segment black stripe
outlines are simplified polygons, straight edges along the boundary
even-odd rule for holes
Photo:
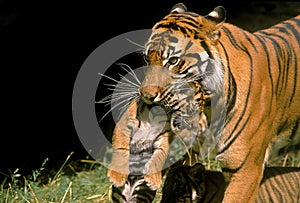
[[[150,39],[152,42],[155,38],[159,38],[167,33],[169,31],[165,31],[157,34],[152,35]]]
[[[272,28],[276,29],[281,33],[288,35],[290,35],[290,34],[284,26],[283,28],[281,23],[280,25],[273,26]]]
[[[257,52],[256,46],[255,45],[251,39],[249,37],[247,33],[248,32],[243,32],[243,34],[244,36],[251,45],[256,52]]]
[[[231,113],[232,110],[235,105],[236,101],[236,84],[235,79],[230,69],[230,63],[228,55],[224,46],[220,41],[220,43],[221,45],[225,54],[227,62],[228,79],[228,83],[227,85],[228,89],[226,105],[226,111],[227,115]]]
[[[253,75],[253,60],[250,54],[247,50],[244,50],[247,54],[250,60],[250,73],[249,84],[245,101],[244,107],[232,131],[225,141],[225,143],[228,142],[233,136],[233,138],[229,143],[229,145],[225,145],[227,146],[221,151],[224,151],[228,149],[231,144],[232,144],[234,140],[236,140],[239,135],[239,133],[241,132],[240,130],[238,134],[235,135],[234,133],[239,125],[245,114],[246,110],[248,106],[251,89],[252,85]],[[226,126],[229,123],[225,123]],[[229,122],[230,124],[230,121]]]
[[[172,55],[175,55],[182,52],[182,50],[178,50],[174,52],[173,51]],[[175,47],[174,48],[175,50]]]
[[[178,65],[178,67],[180,67],[178,70],[178,71],[184,67],[185,61],[186,60],[181,60]],[[182,74],[181,70],[180,73]],[[171,77],[173,77],[172,75]]]
[[[279,77],[279,79],[276,84],[275,91],[278,98],[280,95],[278,89],[278,87],[280,83],[280,79],[282,71],[281,70],[282,65],[281,64],[282,54],[281,56],[282,51],[281,47],[278,42],[279,41],[270,37],[266,36],[266,38],[270,40],[272,44],[273,48],[273,49],[275,52],[276,57],[277,61],[277,66],[279,70],[278,73],[279,71],[278,79]],[[260,33],[265,33],[263,32],[262,32]],[[258,38],[256,35],[255,36]]]
[[[283,131],[285,130],[288,123],[288,122],[286,119],[284,122],[280,124],[277,130],[277,135],[278,135]]]
[[[126,201],[126,199],[124,195],[122,195],[122,193],[124,189],[124,187],[115,187],[113,184],[112,189],[112,198],[113,202],[119,202]]]
[[[270,54],[268,50],[268,48],[265,41],[264,42],[263,38],[260,37],[255,35],[256,36],[258,40],[261,44],[265,52],[267,59],[267,66],[270,79],[271,85],[271,92],[272,90],[270,105],[271,105],[273,100],[274,84],[273,77],[272,75],[270,63],[271,63],[270,60]]]
[[[250,82],[247,93],[246,97],[245,102],[244,108],[242,112],[232,131],[228,136],[225,142],[226,146],[222,150],[218,152],[219,154],[222,153],[228,149],[233,142],[237,139],[239,135],[242,131],[240,130],[235,136],[234,134],[242,119],[245,114],[248,104],[249,100],[250,92],[252,84],[253,70],[253,64],[251,55],[250,55],[246,49],[241,47],[237,42],[232,34],[230,30],[223,26],[222,28],[226,34],[229,39],[231,43],[236,49],[245,51],[249,57],[250,59]],[[228,117],[224,127],[230,123],[231,120],[232,119]],[[234,104],[231,104],[232,106],[233,107],[228,107],[230,111],[232,110],[234,105]],[[232,77],[235,87],[237,87],[236,86],[233,74]],[[234,102],[236,99],[236,95],[234,95]],[[243,128],[242,129],[246,126],[245,125],[241,127]],[[230,141],[227,144],[226,142]],[[236,93],[237,92],[233,93],[236,94]],[[230,103],[229,105],[227,106],[230,106]]]
[[[180,31],[184,34],[186,35],[187,34],[187,30],[185,28],[181,27],[179,27]]]
[[[137,202],[150,203],[151,203],[155,196],[156,192],[156,191],[151,190],[150,188],[145,185],[141,185],[143,186],[139,187],[137,191],[135,191],[135,194],[137,194],[136,199],[136,200],[140,200]]]
[[[296,86],[297,82],[298,63],[296,55],[297,55],[297,54],[294,49],[295,48],[291,47],[292,52],[293,52],[294,65],[294,75],[293,80],[294,78],[294,83],[292,93],[290,100],[290,106],[295,95]],[[300,35],[298,31],[296,30],[294,26],[287,22],[282,23],[292,32],[295,37],[297,41],[298,45],[300,45]]]
[[[225,32],[231,43],[236,49],[241,50],[241,48],[237,43],[234,36],[232,34],[230,30],[224,26],[222,28],[224,32]]]
[[[282,86],[278,94],[281,94],[283,86],[285,91],[286,87],[287,89],[287,84],[290,79],[288,76],[289,69],[292,62],[290,61],[292,56],[293,56],[294,63],[295,63],[293,67],[294,67],[294,77],[293,75],[294,83],[292,93],[292,94],[290,97],[289,105],[291,105],[292,102],[295,94],[296,87],[297,87],[298,65],[297,56],[296,52],[289,42],[288,42],[286,37],[273,33],[270,34],[262,31],[262,32],[259,33],[265,34],[265,38],[276,41],[277,40],[272,38],[275,37],[279,38],[284,42],[285,50],[288,52],[286,56],[286,63],[286,67],[284,70],[284,75],[282,76],[285,83]],[[285,110],[286,106],[286,104],[284,107]]]
[[[159,24],[154,27],[154,29],[163,28],[176,30],[180,30],[181,32],[185,32],[185,33],[189,32],[194,33],[194,31],[187,27],[183,27],[175,23],[171,22],[172,23],[163,24]],[[182,30],[187,30],[185,31]]]
[[[199,23],[198,22],[196,23],[191,22],[187,21],[180,21],[178,22],[183,23],[188,25],[196,29],[197,29]]]
[[[189,41],[184,50],[184,54],[183,52],[184,55],[188,49],[193,45],[193,42],[191,41]]]
[[[282,180],[282,176],[277,176],[276,178],[269,182],[272,188],[272,191],[270,191],[271,195],[273,193],[274,195],[274,192],[276,196],[274,197],[278,197],[275,199],[279,202],[284,202],[283,199],[284,195],[282,195],[282,192],[281,194],[283,187],[282,189],[279,185],[279,182],[283,181]]]
[[[230,135],[226,138],[225,142],[226,146],[220,151],[218,153],[220,154],[224,152],[228,149],[230,148],[230,147],[234,142],[240,135],[243,131],[247,125],[249,120],[249,115],[248,117],[244,123],[240,128],[238,132],[234,134],[234,133],[237,129],[238,124],[237,126],[236,124]],[[243,111],[242,117],[241,115],[239,118],[238,122],[239,124],[242,119],[244,114],[244,113]],[[245,106],[244,111],[246,108]]]
[[[300,26],[300,19],[294,18],[293,18],[290,20],[296,23],[299,28]]]
[[[170,35],[168,35],[168,39],[171,41],[169,42],[176,43],[178,42],[178,38],[176,37],[174,37]]]
[[[293,52],[294,60],[295,65],[294,63],[294,72],[293,83],[294,83],[291,97],[290,98],[289,104],[290,106],[294,98],[296,92],[298,75],[298,63],[296,55],[297,55],[294,49],[295,48],[292,48]]]
[[[283,83],[278,93],[280,96],[281,94],[281,92],[286,89],[288,81],[288,74],[290,63],[290,57],[288,56],[292,55],[291,50],[289,44],[289,42],[283,36],[273,33],[270,35],[269,33],[261,32],[261,33],[266,35],[262,37],[264,37],[269,39],[273,39],[271,38],[276,37],[282,40],[285,47],[285,49],[288,53],[281,58],[284,63],[283,67],[288,67],[283,69],[283,73],[282,77]],[[284,107],[285,110],[286,106],[286,104]],[[287,58],[282,58],[285,57]],[[275,40],[276,42],[276,39]]]
[[[296,30],[294,26],[287,22],[285,22],[282,24],[286,26],[288,30],[290,30],[295,37],[297,41],[298,45],[300,45],[300,35],[298,31]]]
[[[184,56],[194,58],[197,60],[196,64],[200,61],[201,62],[202,62],[201,59],[200,55],[197,53],[196,53],[192,52],[194,53],[189,53]],[[196,65],[194,63],[193,65],[190,66]]]
[[[182,20],[186,20],[184,19],[189,20],[196,24],[196,25],[200,23],[199,22],[193,18],[192,18],[185,14],[175,14],[177,15],[173,17],[172,15],[172,17],[176,19],[177,20],[181,21]]]
[[[296,135],[297,131],[299,127],[300,119],[298,119],[297,121],[296,119],[294,126],[293,125],[292,131],[290,136],[290,140],[294,140],[293,139]]]
[[[201,41],[201,43],[200,41],[201,45],[207,53],[211,59],[215,59],[214,58],[208,46],[205,41]]]

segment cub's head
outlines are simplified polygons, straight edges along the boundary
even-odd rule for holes
[[[222,89],[223,71],[223,67],[215,46],[218,42],[220,35],[219,30],[225,19],[225,11],[223,7],[217,7],[212,12],[205,16],[201,16],[195,13],[189,12],[183,4],[176,4],[171,10],[170,14],[154,25],[151,36],[145,46],[145,58],[149,66],[146,72],[145,78],[139,90],[142,99],[148,104],[163,104],[172,109],[176,109],[176,105],[186,98],[192,96],[196,96],[200,90],[210,94],[218,93]]]
[[[181,202],[199,202],[204,196],[206,191],[205,174],[205,167],[201,163],[197,163],[192,166],[182,166],[184,165],[174,167],[169,170],[163,187],[163,194],[161,203],[165,203],[170,202],[174,203]]]

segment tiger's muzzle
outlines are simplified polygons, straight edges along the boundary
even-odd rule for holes
[[[146,104],[152,104],[157,103],[161,100],[159,96],[160,96],[160,92],[162,91],[162,87],[155,85],[147,85],[139,88],[139,93],[141,97]]]
[[[160,104],[160,102],[164,99],[163,95],[166,90],[168,86],[171,82],[171,78],[169,74],[169,70],[167,68],[160,66],[156,66],[152,65],[147,68],[145,77],[139,89],[139,93],[141,97],[146,104]]]

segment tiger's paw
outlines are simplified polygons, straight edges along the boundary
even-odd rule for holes
[[[123,186],[126,182],[126,181],[128,174],[120,173],[116,171],[109,169],[107,173],[108,178],[109,176],[109,181],[114,185],[117,187]]]
[[[161,172],[157,172],[157,173],[150,174],[146,174],[144,178],[147,183],[147,184],[152,190],[156,190],[159,189],[162,183],[162,177]]]

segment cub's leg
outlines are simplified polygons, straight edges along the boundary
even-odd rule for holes
[[[162,170],[168,155],[169,148],[170,144],[170,140],[172,135],[170,132],[165,132],[164,134],[160,135],[154,143],[154,152],[151,158],[145,167],[145,176],[144,178],[147,183],[152,190],[158,190],[162,183]]]
[[[129,106],[120,119],[116,125],[113,135],[112,140],[113,153],[112,154],[112,159],[110,167],[108,170],[107,176],[109,177],[110,182],[112,182],[115,186],[119,187],[125,184],[127,177],[129,173],[129,154],[130,142],[131,136],[133,132],[133,129],[137,129],[139,124],[139,120],[137,119],[138,105],[135,99]]]
[[[110,182],[112,182],[115,186],[119,187],[124,185],[126,181],[126,179],[129,173],[129,147],[130,137],[126,135],[122,132],[122,130],[117,127],[116,126],[114,133],[112,160],[111,164],[108,170],[107,175],[109,178]]]

